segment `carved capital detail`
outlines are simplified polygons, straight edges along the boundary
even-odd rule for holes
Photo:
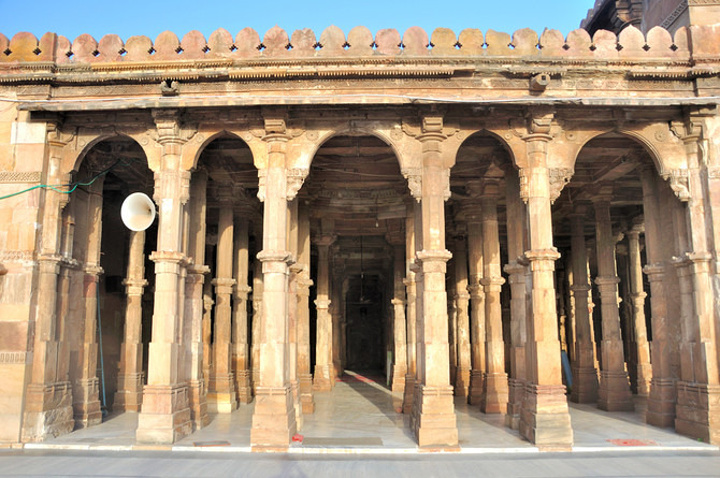
[[[687,202],[691,197],[689,189],[689,183],[688,170],[684,169],[675,169],[663,174],[662,178],[669,182],[671,188],[680,201]]]
[[[294,168],[296,169],[289,169],[287,172],[287,200],[292,201],[297,195],[303,184],[305,179],[309,173],[309,169]]]
[[[422,197],[422,168],[404,168],[401,172],[408,182],[408,187],[413,198],[418,202],[420,202]]]
[[[554,203],[560,195],[563,189],[570,181],[574,173],[574,170],[570,168],[551,168],[549,171],[549,191],[551,203]]]

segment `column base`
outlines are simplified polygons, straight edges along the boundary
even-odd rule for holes
[[[679,381],[677,385],[677,401],[675,425],[676,432],[715,445],[720,444],[720,386],[685,382]]]
[[[146,385],[144,389],[142,410],[138,416],[138,427],[136,433],[136,440],[141,443],[170,444],[192,433],[192,423],[190,419],[190,409],[188,405],[188,389],[185,385],[165,386]]]
[[[251,381],[250,380],[250,371],[246,369],[239,369],[234,372],[235,380],[235,385],[238,403],[247,404],[251,402],[253,398]]]
[[[463,367],[458,367],[456,373],[454,391],[455,396],[465,397],[469,396],[470,387],[470,383],[471,369]]]
[[[315,406],[313,394],[313,379],[312,374],[299,374],[300,400],[303,414],[313,414],[315,410]]]
[[[99,399],[99,381],[96,377],[89,379],[83,379],[77,380],[73,389],[73,413],[76,429],[86,428],[92,426],[102,424],[102,418],[101,403]]]
[[[650,386],[650,391],[647,402],[646,422],[654,426],[665,428],[674,426],[676,413],[676,381],[671,379],[652,378]]]
[[[637,396],[647,397],[649,395],[651,379],[652,379],[652,368],[651,364],[647,363],[638,364],[637,369]]]
[[[480,370],[472,370],[470,376],[470,383],[468,399],[468,403],[471,405],[475,405],[479,406],[483,402],[484,384],[484,373]]]
[[[508,400],[508,379],[506,374],[485,374],[483,388],[483,398],[480,405],[481,412],[488,414],[495,414],[506,413]]]
[[[118,379],[119,389],[115,395],[113,406],[114,411],[128,411],[139,412],[142,405],[142,393],[144,378],[144,373],[133,373],[129,374],[119,375]]]
[[[403,395],[402,412],[403,413],[408,415],[412,413],[415,391],[415,376],[408,373],[405,377],[405,386]]]
[[[510,428],[515,430],[519,429],[519,425],[523,402],[525,391],[525,383],[521,380],[510,378],[508,380],[508,401],[505,419],[505,425]]]
[[[573,444],[573,433],[565,394],[566,390],[563,385],[543,385],[527,384],[525,388],[525,396],[519,424],[520,435],[543,450],[570,450]]]
[[[193,426],[193,430],[198,430],[203,428],[210,423],[210,418],[208,414],[205,388],[203,380],[192,380],[188,382],[189,404],[191,419]]]
[[[570,396],[570,400],[575,403],[595,403],[598,399],[598,387],[599,389],[597,370],[593,367],[572,368],[573,378],[573,382]]]
[[[419,384],[416,388],[412,423],[419,447],[432,447],[453,448],[458,447],[458,433],[456,416],[454,410],[453,387],[430,387]]]
[[[290,385],[278,388],[257,386],[257,390],[255,408],[252,419],[251,440],[251,446],[253,450],[284,451],[288,449],[292,436],[296,433],[297,429],[295,418],[295,412]]]
[[[634,404],[630,389],[628,376],[626,372],[609,372],[601,371],[600,378],[600,384],[598,392],[598,408],[607,411],[634,411]]]
[[[301,430],[304,422],[303,417],[302,407],[300,398],[299,380],[291,380],[290,384],[291,388],[291,393],[295,415],[296,429]]]
[[[238,408],[238,404],[236,400],[236,394],[233,373],[211,376],[208,386],[207,399],[207,408],[210,413],[229,413]]]
[[[395,393],[404,393],[405,388],[405,384],[406,368],[403,366],[395,364],[393,368],[392,375],[391,384],[391,391]]]
[[[36,385],[32,384],[28,386],[25,402],[26,406],[23,418],[22,439],[23,443],[44,441],[46,438],[55,437],[72,432],[75,425],[73,414],[71,386],[69,382],[56,382],[58,383]]]
[[[334,378],[333,366],[328,365],[316,365],[313,386],[314,391],[324,392],[331,391],[334,385],[335,376]]]

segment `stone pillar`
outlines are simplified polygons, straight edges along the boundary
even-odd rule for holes
[[[248,220],[242,216],[236,216],[234,222],[235,226],[234,235],[234,270],[235,286],[233,292],[232,330],[232,368],[238,402],[246,404],[252,402],[252,390],[249,363],[249,351],[247,307],[248,295],[251,290],[248,284],[249,256],[249,243]]]
[[[263,226],[263,249],[257,256],[262,263],[263,288],[262,317],[259,328],[259,382],[256,388],[257,398],[252,421],[251,444],[253,448],[288,449],[291,437],[296,433],[295,410],[289,380],[288,357],[288,324],[287,307],[288,285],[288,266],[291,259],[287,241],[288,197],[286,149],[289,137],[286,133],[285,119],[280,118],[265,118],[265,134],[263,139],[267,145],[267,168],[259,174],[264,175],[259,195],[264,201]]]
[[[310,288],[313,284],[310,278],[310,225],[308,208],[303,205],[298,210],[298,264],[302,266],[297,283],[298,303],[298,346],[297,357],[298,377],[300,389],[300,400],[303,414],[314,414],[315,405],[313,395],[313,379],[311,371],[310,324],[309,298]]]
[[[214,319],[213,362],[208,387],[207,402],[209,411],[216,413],[228,413],[237,408],[235,384],[231,368],[231,327],[232,309],[230,300],[235,282],[233,278],[233,261],[234,231],[231,187],[227,187],[219,190],[220,200],[218,231],[218,241],[216,257],[216,277],[212,282],[215,288],[215,310]]]
[[[406,288],[407,306],[406,313],[407,363],[407,372],[403,397],[402,410],[404,414],[411,414],[416,380],[417,366],[416,329],[417,317],[417,297],[415,265],[416,243],[416,216],[415,209],[420,207],[418,203],[414,202],[408,205],[405,226],[406,276],[404,282]]]
[[[406,327],[405,304],[405,285],[403,284],[406,268],[406,257],[404,244],[393,243],[394,260],[393,273],[393,298],[391,302],[393,309],[393,365],[391,383],[391,390],[395,393],[404,393],[405,387],[405,378],[407,374],[407,350]]]
[[[560,257],[553,244],[549,172],[547,164],[548,146],[552,138],[549,134],[553,114],[541,114],[530,118],[529,134],[525,138],[527,150],[527,167],[520,170],[521,195],[527,204],[528,248],[524,255],[530,266],[532,284],[527,325],[526,360],[527,366],[527,377],[526,390],[519,428],[521,435],[538,446],[544,448],[569,448],[573,442],[573,434],[561,372],[561,356],[557,330],[557,322],[554,280],[554,263]]]
[[[455,380],[455,395],[468,398],[470,389],[471,357],[470,323],[469,314],[468,274],[467,247],[466,237],[456,237],[455,242],[455,274],[456,294],[455,298],[457,329],[456,337],[457,343],[457,370]]]
[[[209,358],[210,324],[210,313],[213,303],[208,303],[207,316],[207,324],[205,324],[205,297],[204,292],[205,276],[211,270],[205,264],[206,238],[206,214],[207,172],[203,170],[195,171],[191,177],[188,234],[188,255],[193,259],[187,270],[185,293],[185,319],[184,324],[185,366],[188,382],[191,419],[195,430],[205,427],[210,421],[207,411],[207,396],[206,382],[205,367],[210,370]],[[204,327],[207,327],[207,351],[203,337]],[[207,300],[212,302],[209,289]],[[208,355],[207,360],[205,354],[206,350]]]
[[[97,374],[98,364],[98,344],[97,340],[98,306],[98,295],[99,279],[103,271],[100,266],[101,254],[103,187],[104,178],[99,178],[89,187],[88,206],[88,235],[85,266],[84,287],[85,311],[81,373],[73,385],[73,409],[76,428],[82,428],[98,424],[102,422],[101,404],[99,399],[100,385]]]
[[[640,244],[639,235],[644,230],[642,224],[638,224],[631,230],[627,232],[628,243],[630,282],[630,290],[632,301],[634,335],[637,349],[637,395],[647,397],[649,393],[652,374],[649,345],[647,334],[645,311],[645,299],[647,295],[643,289],[642,266],[640,252]]]
[[[345,299],[347,292],[346,283],[349,287],[349,282],[344,280],[344,264],[337,260],[337,248],[332,253],[333,259],[333,266],[330,280],[331,304],[330,310],[332,323],[331,330],[331,361],[333,376],[333,386],[334,388],[335,378],[341,377],[344,372],[344,362],[342,350],[342,337],[344,334]]]
[[[507,241],[509,263],[503,268],[509,276],[509,281],[511,296],[511,320],[510,377],[508,381],[508,403],[505,424],[512,429],[518,429],[525,391],[526,373],[525,353],[526,331],[526,313],[527,309],[526,298],[526,284],[527,264],[523,259],[525,247],[525,220],[526,214],[525,207],[520,196],[520,187],[517,175],[514,169],[509,168],[505,171],[506,197]]]
[[[575,335],[575,360],[572,367],[573,383],[570,400],[577,403],[595,403],[598,398],[598,375],[595,366],[595,345],[593,339],[593,326],[589,306],[589,296],[590,286],[588,282],[588,265],[587,252],[584,229],[584,221],[587,210],[587,205],[577,203],[571,216],[571,236],[572,284],[570,288],[572,292],[574,301]]]
[[[645,223],[645,236],[647,264],[643,269],[650,283],[650,303],[653,339],[650,351],[651,356],[652,372],[646,417],[647,423],[660,427],[673,427],[675,415],[676,380],[673,376],[671,361],[671,344],[668,320],[667,294],[665,288],[666,266],[663,261],[662,246],[664,242],[661,225],[661,210],[659,206],[657,186],[658,176],[652,167],[646,165],[641,172],[643,195],[643,215]]]
[[[713,290],[711,279],[711,250],[712,226],[708,221],[711,206],[707,180],[707,171],[703,169],[707,162],[706,152],[709,147],[705,137],[705,126],[702,115],[692,115],[684,125],[685,131],[684,140],[688,159],[687,188],[673,188],[680,198],[687,201],[683,217],[687,232],[688,250],[681,259],[687,264],[686,275],[692,291],[692,308],[688,305],[683,308],[692,310],[693,314],[683,314],[680,349],[681,367],[681,377],[677,384],[677,402],[675,426],[677,432],[714,444],[720,444],[720,377],[717,344]]]
[[[504,346],[502,326],[502,310],[500,300],[501,285],[505,282],[501,275],[498,219],[497,218],[497,200],[499,195],[498,184],[494,182],[486,182],[482,202],[483,251],[484,261],[484,276],[481,282],[485,290],[486,324],[486,372],[483,383],[483,396],[480,406],[481,410],[486,413],[506,413],[508,399],[508,383],[505,369]]]
[[[288,358],[289,378],[295,413],[296,427],[302,429],[303,420],[302,407],[300,401],[300,393],[297,362],[298,352],[298,305],[299,301],[298,284],[303,267],[298,262],[298,231],[298,212],[299,200],[288,201],[288,214],[287,235],[288,250],[291,254],[292,262],[289,268],[288,297]]]
[[[452,255],[445,248],[445,201],[449,196],[449,170],[445,168],[442,153],[442,143],[444,139],[442,117],[423,117],[422,133],[418,138],[422,145],[422,184],[421,188],[422,228],[422,249],[416,254],[422,271],[422,314],[417,323],[418,358],[417,381],[412,423],[420,447],[437,446],[457,447],[458,435],[453,399],[453,389],[449,379],[449,362],[447,300],[445,286],[446,264]]]
[[[618,282],[615,254],[615,238],[612,233],[612,225],[610,211],[610,201],[612,194],[612,187],[604,187],[595,197],[596,252],[598,272],[595,282],[599,290],[601,302],[602,328],[600,385],[598,393],[598,408],[609,411],[630,411],[634,409],[624,357],[619,317]]]
[[[206,385],[211,373],[213,359],[212,356],[212,346],[211,342],[212,336],[212,312],[214,304],[212,289],[212,285],[210,281],[204,281],[203,286],[203,305],[202,328],[202,368],[204,381]],[[205,398],[207,394],[207,386],[205,385]]]
[[[155,262],[155,287],[154,310],[152,322],[152,338],[149,348],[147,384],[144,388],[142,408],[138,418],[137,442],[171,443],[189,434],[192,429],[186,379],[179,375],[181,356],[181,313],[179,306],[181,271],[186,265],[186,256],[182,253],[184,206],[189,198],[190,173],[179,169],[181,152],[183,141],[180,136],[180,121],[175,110],[153,112],[163,153],[159,170],[155,174],[155,187],[154,198],[159,207],[159,220],[157,249],[149,258]]]
[[[334,240],[334,236],[323,236],[317,240],[318,255],[317,276],[317,289],[315,302],[317,315],[316,340],[316,354],[314,380],[314,389],[318,391],[330,391],[334,385],[334,374],[332,360],[332,317],[330,311],[330,281],[329,272],[330,268],[329,259],[329,247]]]
[[[252,342],[251,349],[251,371],[253,394],[256,395],[259,378],[260,369],[259,365],[260,357],[260,326],[262,321],[263,299],[263,285],[262,262],[256,259],[253,263],[254,272],[253,277],[252,305],[253,311],[251,327]]]
[[[455,270],[455,263],[452,259],[447,265],[446,276],[448,279],[446,283],[447,290],[446,292],[448,300],[447,304],[448,326],[449,361],[450,373],[450,383],[454,385],[456,376],[458,363],[457,350],[457,309],[455,295],[456,297]],[[451,238],[447,244],[448,250],[454,250],[454,242]]]
[[[142,327],[142,297],[144,288],[149,283],[145,280],[144,257],[145,231],[131,231],[127,275],[123,283],[126,287],[126,299],[124,337],[121,347],[118,381],[118,390],[115,395],[113,409],[117,410],[139,412],[142,404],[143,372],[142,368],[143,360]]]
[[[469,187],[473,200],[465,204],[468,235],[469,269],[469,281],[468,290],[470,294],[471,308],[471,362],[472,366],[468,402],[472,405],[480,405],[483,399],[484,387],[484,376],[486,368],[486,354],[485,343],[486,337],[485,292],[481,283],[484,271],[482,219],[480,199],[482,191],[481,185],[472,183]]]

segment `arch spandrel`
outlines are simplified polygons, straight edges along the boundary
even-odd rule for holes
[[[68,173],[74,171],[78,171],[86,155],[96,145],[103,141],[119,137],[126,137],[134,141],[143,151],[145,155],[148,167],[151,171],[155,171],[159,170],[162,153],[162,146],[156,142],[149,131],[145,130],[141,132],[133,132],[127,131],[117,128],[98,130],[80,128],[77,133],[73,141],[69,142],[65,148],[62,163],[62,171]]]
[[[197,130],[197,134],[189,141],[183,145],[181,164],[181,169],[190,171],[196,168],[200,157],[203,151],[210,143],[219,138],[224,137],[232,137],[245,143],[251,151],[254,166],[258,169],[265,169],[267,162],[267,149],[261,139],[265,131],[259,128],[242,127],[220,128],[200,124]]]

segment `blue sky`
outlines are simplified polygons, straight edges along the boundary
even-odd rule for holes
[[[318,36],[327,26],[336,25],[347,33],[353,26],[364,25],[374,33],[383,28],[395,28],[401,32],[411,26],[420,26],[430,33],[435,27],[448,27],[458,33],[465,28],[493,29],[510,33],[521,28],[529,27],[541,33],[546,27],[557,29],[566,34],[577,27],[595,0],[445,0],[396,0],[392,1],[372,0],[253,0],[241,0],[218,2],[207,0],[147,0],[143,2],[132,0],[119,1],[101,0],[92,1],[0,0],[0,32],[9,37],[20,31],[29,31],[39,37],[49,30],[72,39],[83,33],[89,33],[98,40],[105,34],[116,33],[124,40],[134,35],[145,35],[153,39],[164,30],[171,30],[181,37],[190,30],[198,30],[207,37],[217,28],[225,28],[234,36],[244,27],[252,27],[262,36],[271,27],[278,25],[289,32],[302,28],[311,28]]]

